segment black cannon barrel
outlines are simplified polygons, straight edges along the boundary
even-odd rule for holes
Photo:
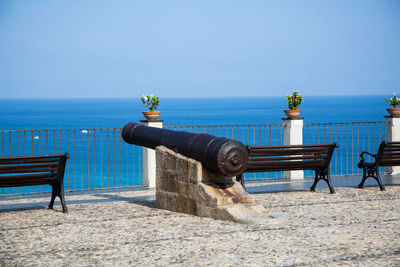
[[[122,137],[126,143],[143,146],[149,148],[154,149],[158,146],[165,146],[176,152],[201,162],[204,167],[211,171],[228,176],[235,176],[242,173],[247,166],[248,154],[246,147],[240,142],[221,137],[218,137],[207,134],[196,134],[183,131],[175,131],[166,129],[151,127],[135,123],[129,123],[122,129]]]

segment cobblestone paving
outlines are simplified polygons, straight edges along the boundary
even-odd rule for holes
[[[326,189],[315,192],[293,192],[254,194],[256,201],[264,206],[272,217],[259,224],[244,224],[203,218],[156,209],[154,205],[154,191],[140,191],[115,193],[99,193],[95,195],[67,195],[68,214],[62,214],[60,206],[56,206],[56,211],[41,208],[0,212],[0,265],[5,266],[266,266],[329,266],[340,265],[363,266],[400,266],[400,187],[387,187],[387,191],[381,192],[376,186],[362,190],[351,188],[337,188],[337,194],[331,196]],[[8,200],[0,199],[0,205],[28,202],[36,202],[42,206],[48,203],[49,197],[43,198]]]

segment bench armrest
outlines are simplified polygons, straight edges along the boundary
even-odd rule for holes
[[[360,162],[364,163],[365,161],[364,155],[366,154],[372,157],[376,160],[377,154],[373,154],[365,151],[361,153],[360,156],[361,159]]]

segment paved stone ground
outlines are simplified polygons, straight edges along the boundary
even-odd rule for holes
[[[0,205],[15,205],[26,202],[35,202],[38,208],[33,208],[22,210],[11,210],[0,212],[0,265],[5,266],[175,266],[329,266],[340,265],[363,266],[400,266],[400,186],[387,186],[387,191],[381,192],[376,186],[361,190],[353,188],[337,188],[337,194],[331,196],[326,189],[310,192],[291,192],[254,194],[256,201],[264,206],[272,216],[259,224],[244,224],[203,218],[156,209],[154,201],[154,190],[89,194],[85,195],[67,195],[68,214],[61,213],[61,207],[56,205],[56,211],[45,209],[49,198],[15,199],[0,199]]]

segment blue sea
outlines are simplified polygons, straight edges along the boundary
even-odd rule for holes
[[[23,99],[19,100],[1,99],[0,104],[0,156],[55,154],[69,152],[70,156],[66,171],[64,184],[66,190],[73,190],[133,186],[141,186],[143,177],[142,170],[142,151],[140,147],[125,144],[120,135],[120,128],[129,122],[139,122],[144,119],[141,111],[146,110],[139,99]],[[271,145],[282,144],[282,120],[285,116],[282,110],[287,109],[286,97],[265,97],[249,98],[161,98],[158,110],[162,111],[161,118],[166,126],[229,125],[243,125],[245,126],[205,127],[189,127],[182,130],[204,132],[239,140],[246,144],[255,145]],[[300,107],[305,124],[311,124],[304,127],[303,134],[304,143],[319,143],[338,142],[340,147],[335,151],[331,164],[332,175],[358,173],[357,163],[359,153],[364,150],[374,151],[384,136],[384,123],[343,124],[318,125],[318,123],[369,122],[383,122],[387,105],[384,96],[370,96],[304,96],[305,100]],[[0,194],[39,192],[48,191],[48,186],[22,188],[1,189]],[[263,177],[247,174],[246,179],[273,179],[282,177],[282,173],[267,173]],[[8,131],[10,130],[28,130],[26,131]]]
[[[135,99],[125,99],[0,99],[0,130],[33,129],[97,128],[102,127],[120,127],[129,122],[139,122],[143,117],[141,111],[145,110],[139,98]],[[164,120],[164,125],[174,126],[179,125],[262,124],[281,123],[281,118],[285,117],[283,110],[288,108],[285,97],[249,97],[247,98],[161,98],[158,110],[163,111],[160,119]],[[384,100],[386,96],[375,95],[371,96],[304,96],[305,100],[300,107],[302,111],[301,115],[304,119],[304,123],[368,121],[380,121],[384,120],[387,104]]]

